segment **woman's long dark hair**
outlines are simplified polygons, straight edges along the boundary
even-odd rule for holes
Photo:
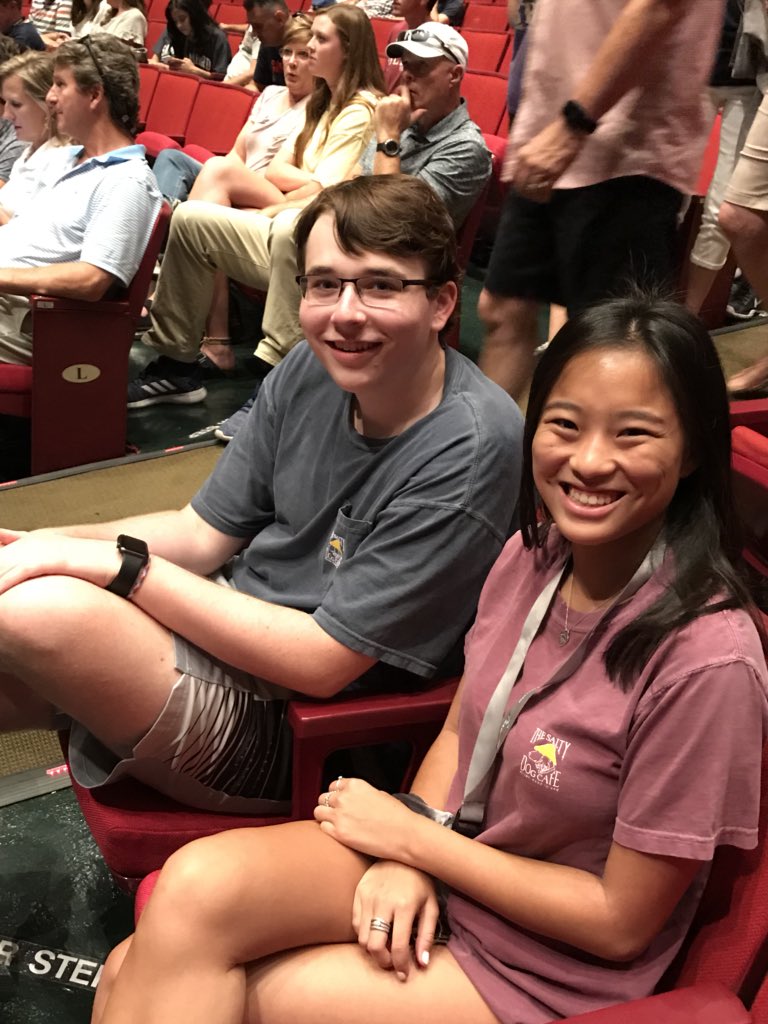
[[[759,623],[740,562],[742,546],[741,529],[731,492],[729,411],[725,383],[715,347],[700,321],[677,303],[639,293],[591,307],[569,320],[543,354],[533,377],[526,418],[520,505],[522,539],[527,549],[544,546],[552,520],[535,488],[532,467],[532,442],[548,397],[567,364],[579,354],[601,348],[641,349],[652,358],[674,402],[694,471],[680,480],[665,517],[665,539],[675,559],[675,574],[668,589],[641,615],[618,633],[606,650],[605,663],[610,678],[626,689],[667,635],[700,616],[728,608],[748,608]]]
[[[182,57],[187,53],[187,49],[192,47],[203,50],[207,47],[210,35],[219,27],[208,12],[208,7],[200,0],[171,0],[166,9],[166,19],[169,36],[175,56]],[[172,14],[173,9],[183,11],[188,15],[192,33],[188,39],[177,28],[173,19]]]

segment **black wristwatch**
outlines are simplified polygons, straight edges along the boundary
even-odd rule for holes
[[[122,556],[122,565],[117,575],[105,589],[118,596],[128,598],[143,578],[148,567],[150,557],[148,547],[145,541],[126,535],[119,535],[117,539],[117,547]]]
[[[561,113],[566,122],[567,126],[572,130],[580,134],[591,135],[598,128],[598,122],[589,116],[583,107],[575,101],[569,100],[562,108]]]
[[[383,152],[388,157],[398,157],[401,151],[401,147],[399,141],[390,138],[378,143],[376,147],[376,152]]]

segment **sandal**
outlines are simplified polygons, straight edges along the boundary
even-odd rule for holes
[[[215,371],[226,374],[231,373],[235,368],[235,357],[232,351],[233,342],[228,338],[217,338],[204,336],[200,342],[201,353],[197,360],[205,371],[213,369],[215,376]],[[226,355],[221,362],[213,356],[213,349],[226,349]],[[224,355],[220,351],[219,356]]]

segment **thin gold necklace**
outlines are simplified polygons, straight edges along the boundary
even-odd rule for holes
[[[565,621],[563,629],[559,632],[558,639],[559,646],[564,646],[569,642],[571,634],[569,627],[569,622],[570,602],[572,598],[574,578],[574,575],[572,571],[569,583],[569,593],[566,605]],[[612,594],[605,600],[588,611],[582,614],[578,621],[580,622],[588,615],[603,608],[607,605],[614,599],[616,595]]]

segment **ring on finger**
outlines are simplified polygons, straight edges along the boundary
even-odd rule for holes
[[[378,917],[371,918],[370,926],[370,930],[375,931],[380,931],[389,934],[391,931],[392,926],[390,922]]]
[[[340,784],[343,780],[343,776],[338,776],[334,784],[335,790],[338,791],[342,788]]]
[[[324,796],[323,801],[324,805],[327,809],[331,807],[330,800],[330,793],[326,793]]]

